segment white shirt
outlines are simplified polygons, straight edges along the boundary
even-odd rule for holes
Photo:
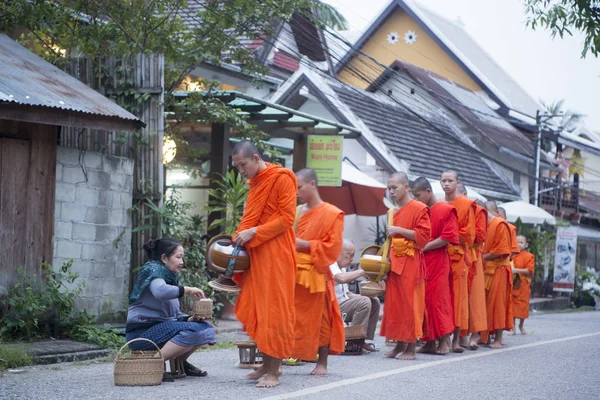
[[[339,304],[340,304],[349,299],[347,293],[349,292],[347,284],[340,284],[336,282],[335,287],[336,296]],[[346,268],[340,269],[339,265],[336,262],[329,267],[331,272],[334,277],[339,273],[346,272]]]

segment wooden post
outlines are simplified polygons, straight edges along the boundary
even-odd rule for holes
[[[230,132],[229,127],[224,124],[217,124],[213,123],[211,129],[211,137],[210,180],[210,188],[214,189],[219,187],[217,183],[226,174],[229,163],[230,151],[229,138],[230,140]],[[225,212],[211,212],[208,217],[208,227],[216,220],[221,218],[225,218]],[[216,227],[208,231],[209,238],[223,232],[223,227]],[[209,203],[211,204],[219,199],[209,196]]]
[[[299,138],[294,142],[293,157],[293,170],[298,171],[306,167],[307,155],[307,135],[299,135]]]

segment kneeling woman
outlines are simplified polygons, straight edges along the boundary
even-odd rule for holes
[[[155,241],[151,240],[144,247],[150,261],[145,264],[139,273],[129,300],[126,334],[127,341],[137,338],[145,338],[153,341],[160,347],[165,361],[177,357],[184,359],[185,373],[189,376],[205,376],[207,373],[191,365],[186,359],[200,347],[207,344],[215,344],[216,340],[214,329],[208,322],[198,321],[180,311],[179,299],[185,295],[191,296],[196,302],[205,296],[200,288],[179,286],[177,274],[183,266],[184,249],[178,241],[170,238],[164,238]],[[152,350],[153,346],[149,343],[144,341],[138,341],[129,345],[132,350]],[[164,380],[170,380],[167,374]]]

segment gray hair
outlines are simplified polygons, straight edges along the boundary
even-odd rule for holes
[[[355,248],[355,244],[352,240],[344,238],[343,241],[343,245],[342,249],[345,250],[349,250],[353,248]]]

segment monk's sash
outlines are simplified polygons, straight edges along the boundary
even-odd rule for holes
[[[510,272],[511,272],[510,267],[511,269],[510,262],[510,258],[510,256],[503,257],[491,260],[485,260],[485,289],[488,290],[491,288],[493,277],[495,273],[498,268],[506,268]],[[512,287],[512,272],[509,276],[511,283]]]
[[[464,249],[463,245],[448,244],[447,247],[449,256],[450,256],[451,261],[457,262],[464,258]]]
[[[415,252],[415,242],[411,240],[404,238],[392,238],[392,248],[396,257],[404,256],[414,258]]]
[[[472,264],[473,263],[477,261],[477,251],[482,248],[482,244],[474,244],[473,246],[469,246],[468,249]]]
[[[326,292],[326,275],[318,272],[312,263],[312,258],[310,254],[306,253],[297,252],[296,255],[297,266],[296,279],[296,283],[309,289],[311,293]]]

